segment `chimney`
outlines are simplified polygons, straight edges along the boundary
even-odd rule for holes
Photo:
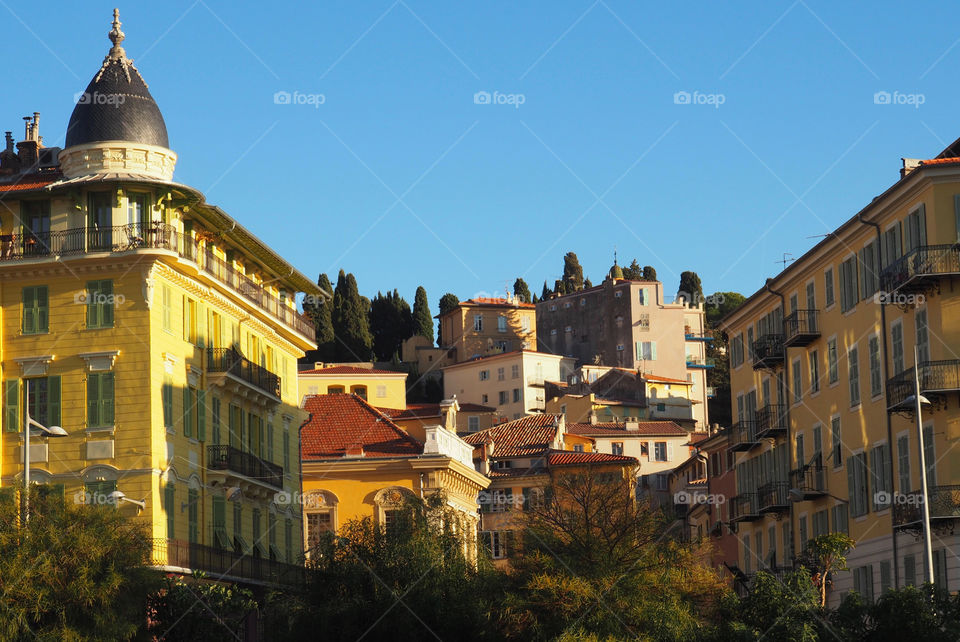
[[[639,431],[639,423],[635,421],[626,421],[625,424],[625,429],[628,431]]]
[[[5,131],[5,151],[8,153],[14,153],[14,142],[13,137],[11,131]]]
[[[902,167],[900,171],[900,177],[902,178],[910,173],[920,165],[921,159],[902,158]]]
[[[39,158],[38,124],[39,120],[39,112],[34,112],[34,117],[27,116],[23,118],[25,122],[25,139],[16,145],[21,167],[25,169],[33,168],[37,165]]]
[[[440,409],[441,423],[443,427],[452,432],[456,433],[457,427],[457,416],[459,409],[459,405],[454,394],[451,399],[446,399],[440,402]]]
[[[20,164],[19,158],[14,150],[14,140],[11,131],[5,132],[5,149],[0,152],[0,174],[13,174],[19,172]]]
[[[346,447],[344,457],[347,458],[361,458],[365,456],[363,447],[362,443],[356,443]]]
[[[597,415],[595,411],[591,410],[589,417],[589,422],[591,425],[595,425],[598,423],[598,419]]]

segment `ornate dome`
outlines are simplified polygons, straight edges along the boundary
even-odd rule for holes
[[[121,44],[125,37],[120,28],[118,10],[114,9],[113,27],[108,36],[113,44],[100,69],[83,93],[79,95],[68,124],[65,147],[104,141],[124,141],[168,148],[168,137],[163,117],[146,84],[131,60],[127,58]]]

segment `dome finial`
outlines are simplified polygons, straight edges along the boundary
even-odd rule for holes
[[[110,53],[112,57],[123,57],[124,53],[121,44],[125,38],[125,34],[121,31],[121,23],[119,19],[119,9],[114,7],[113,16],[112,28],[108,35],[109,38],[113,44],[113,46]]]

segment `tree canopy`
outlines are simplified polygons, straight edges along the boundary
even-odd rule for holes
[[[390,361],[400,350],[402,342],[413,335],[413,320],[409,304],[395,291],[382,295],[379,291],[371,302],[369,317],[369,325],[372,338],[372,343],[375,359],[382,361]]]
[[[370,302],[361,297],[358,291],[356,279],[352,273],[347,274],[340,270],[334,294],[332,320],[336,345],[335,355],[338,362],[368,361],[372,355],[372,338],[370,333],[368,313]]]
[[[696,272],[690,271],[683,271],[680,276],[680,280],[677,297],[683,297],[689,305],[696,305],[704,301],[702,286],[700,279]]]
[[[562,280],[563,286],[563,293],[572,293],[582,290],[584,286],[584,277],[582,268],[575,253],[571,251],[566,253],[564,257],[564,264]]]
[[[439,301],[439,314],[441,316],[454,309],[458,306],[460,302],[457,296],[448,292],[441,297]],[[440,324],[438,321],[437,342],[438,347],[444,347],[443,339],[441,333],[442,329]]]
[[[513,293],[521,302],[530,303],[532,302],[531,292],[526,282],[520,277],[518,277],[513,284]]]
[[[426,291],[423,286],[418,286],[415,295],[413,310],[413,323],[411,336],[416,335],[428,338],[432,343],[434,338],[433,319],[430,310]]]

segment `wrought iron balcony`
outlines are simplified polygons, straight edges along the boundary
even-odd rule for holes
[[[212,373],[223,373],[247,384],[270,396],[276,401],[280,401],[280,377],[261,366],[247,359],[234,348],[207,348],[207,370]]]
[[[785,348],[782,334],[767,334],[754,341],[753,346],[753,369],[773,368],[782,365],[785,354]]]
[[[790,507],[789,486],[788,482],[784,481],[782,482],[770,482],[761,486],[758,490],[759,513],[780,512],[786,511]]]
[[[960,391],[960,360],[922,361],[919,366],[919,382],[921,395],[930,396]],[[910,368],[889,379],[886,386],[887,406],[889,412],[895,411],[915,392],[915,368]]]
[[[756,433],[756,420],[745,420],[736,423],[732,426],[731,433],[730,448],[734,451],[747,451],[753,448],[759,444]]]
[[[784,343],[785,347],[808,345],[821,336],[817,309],[798,309],[784,319]]]
[[[960,243],[919,246],[898,259],[881,271],[880,278],[881,290],[887,294],[916,292],[924,290],[933,282],[943,276],[960,274]]]
[[[787,406],[782,404],[768,404],[757,411],[756,430],[756,435],[757,439],[781,436],[787,434],[788,425],[787,414]]]
[[[705,357],[707,358],[689,355],[686,358],[686,364],[687,368],[697,368],[708,369],[716,367],[715,360],[711,357]]]
[[[761,515],[758,509],[757,493],[749,492],[751,493],[742,493],[732,498],[730,504],[730,518],[732,522],[751,521],[759,519]]]
[[[234,551],[178,540],[154,539],[152,543],[151,564],[165,571],[185,574],[197,570],[205,572],[209,579],[234,581],[244,583],[263,585],[288,585],[302,583],[305,578],[305,567],[281,562],[268,558],[239,554]]]
[[[942,525],[951,530],[955,522],[960,519],[960,485],[928,486],[929,509],[932,529]],[[908,494],[895,495],[893,503],[893,520],[895,528],[922,532],[923,506],[923,492],[918,490]]]
[[[813,499],[827,495],[826,469],[818,460],[814,463],[808,464],[790,472],[790,488],[799,490],[804,500]]]
[[[228,445],[212,445],[207,447],[208,461],[208,468],[212,471],[224,471],[240,475],[247,479],[269,485],[279,489],[283,489],[283,468],[277,465],[262,459],[253,454]]]

